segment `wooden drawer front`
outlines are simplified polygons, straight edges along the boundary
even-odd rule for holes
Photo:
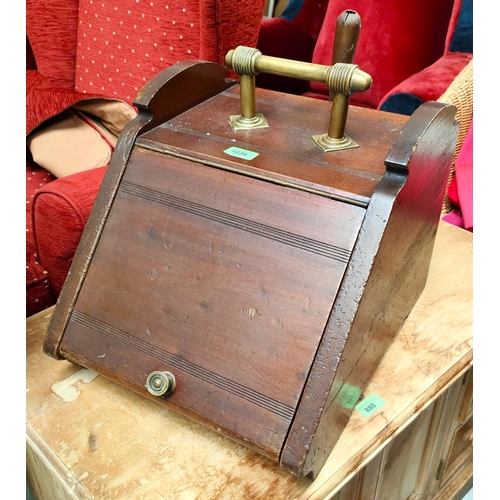
[[[164,404],[169,405],[277,459],[291,422],[361,224],[365,209],[340,203],[333,200],[148,151],[139,151],[132,157],[108,218],[62,343],[61,350],[66,356]],[[145,390],[146,378],[154,369],[173,373],[177,383],[175,391],[167,397],[155,398]]]

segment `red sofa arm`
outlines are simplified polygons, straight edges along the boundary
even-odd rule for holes
[[[301,30],[297,25],[290,21],[278,17],[276,18],[262,18],[261,27],[257,44],[257,48],[263,55],[295,60],[307,62],[311,62],[316,40],[315,38]],[[261,73],[256,76],[256,86],[261,88],[299,95],[309,91],[309,82],[291,78]]]
[[[399,84],[386,94],[379,104],[378,109],[385,111],[407,115],[410,115],[424,102],[437,100],[447,89],[460,72],[465,68],[474,55],[461,52],[448,52],[434,63],[421,71],[413,75]]]
[[[58,296],[69,271],[70,266],[104,177],[107,166],[81,172],[58,179],[45,185],[39,190],[34,198],[32,216],[33,230],[37,252],[40,263],[48,273],[49,281],[53,290]]]

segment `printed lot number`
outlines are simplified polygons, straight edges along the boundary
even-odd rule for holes
[[[229,149],[224,150],[224,153],[236,157],[247,160],[252,160],[257,157],[259,153],[248,150],[241,148],[233,147],[227,148]]]
[[[372,415],[384,405],[386,404],[386,401],[376,394],[372,394],[364,399],[359,403],[354,408],[365,417],[367,418]]]

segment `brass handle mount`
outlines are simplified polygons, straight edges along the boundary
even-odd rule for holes
[[[325,83],[333,96],[329,128],[327,133],[312,137],[313,141],[324,151],[330,151],[348,149],[360,146],[344,133],[350,96],[354,93],[368,90],[371,86],[372,80],[371,76],[363,71],[356,65],[348,63],[336,63],[331,66],[327,66],[262,55],[259,50],[249,47],[240,46],[228,52],[225,59],[226,64],[234,70],[240,77],[240,98],[241,114],[230,116],[229,120],[234,130],[261,128],[269,127],[266,120],[262,115],[255,112],[255,76],[261,72],[276,75],[291,77],[299,79]]]

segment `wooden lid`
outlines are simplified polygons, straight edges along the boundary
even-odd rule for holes
[[[140,146],[200,160],[205,163],[283,184],[296,186],[302,189],[360,205],[366,205],[385,171],[384,161],[408,117],[374,110],[350,106],[345,132],[361,146],[356,149],[324,153],[312,140],[311,136],[328,132],[331,102],[300,96],[287,95],[262,89],[256,89],[256,111],[263,114],[269,124],[268,129],[242,130],[234,131],[229,124],[228,116],[240,114],[239,86],[235,86],[191,109],[141,136],[136,143]],[[259,154],[254,159],[249,160],[224,153],[230,146]]]

